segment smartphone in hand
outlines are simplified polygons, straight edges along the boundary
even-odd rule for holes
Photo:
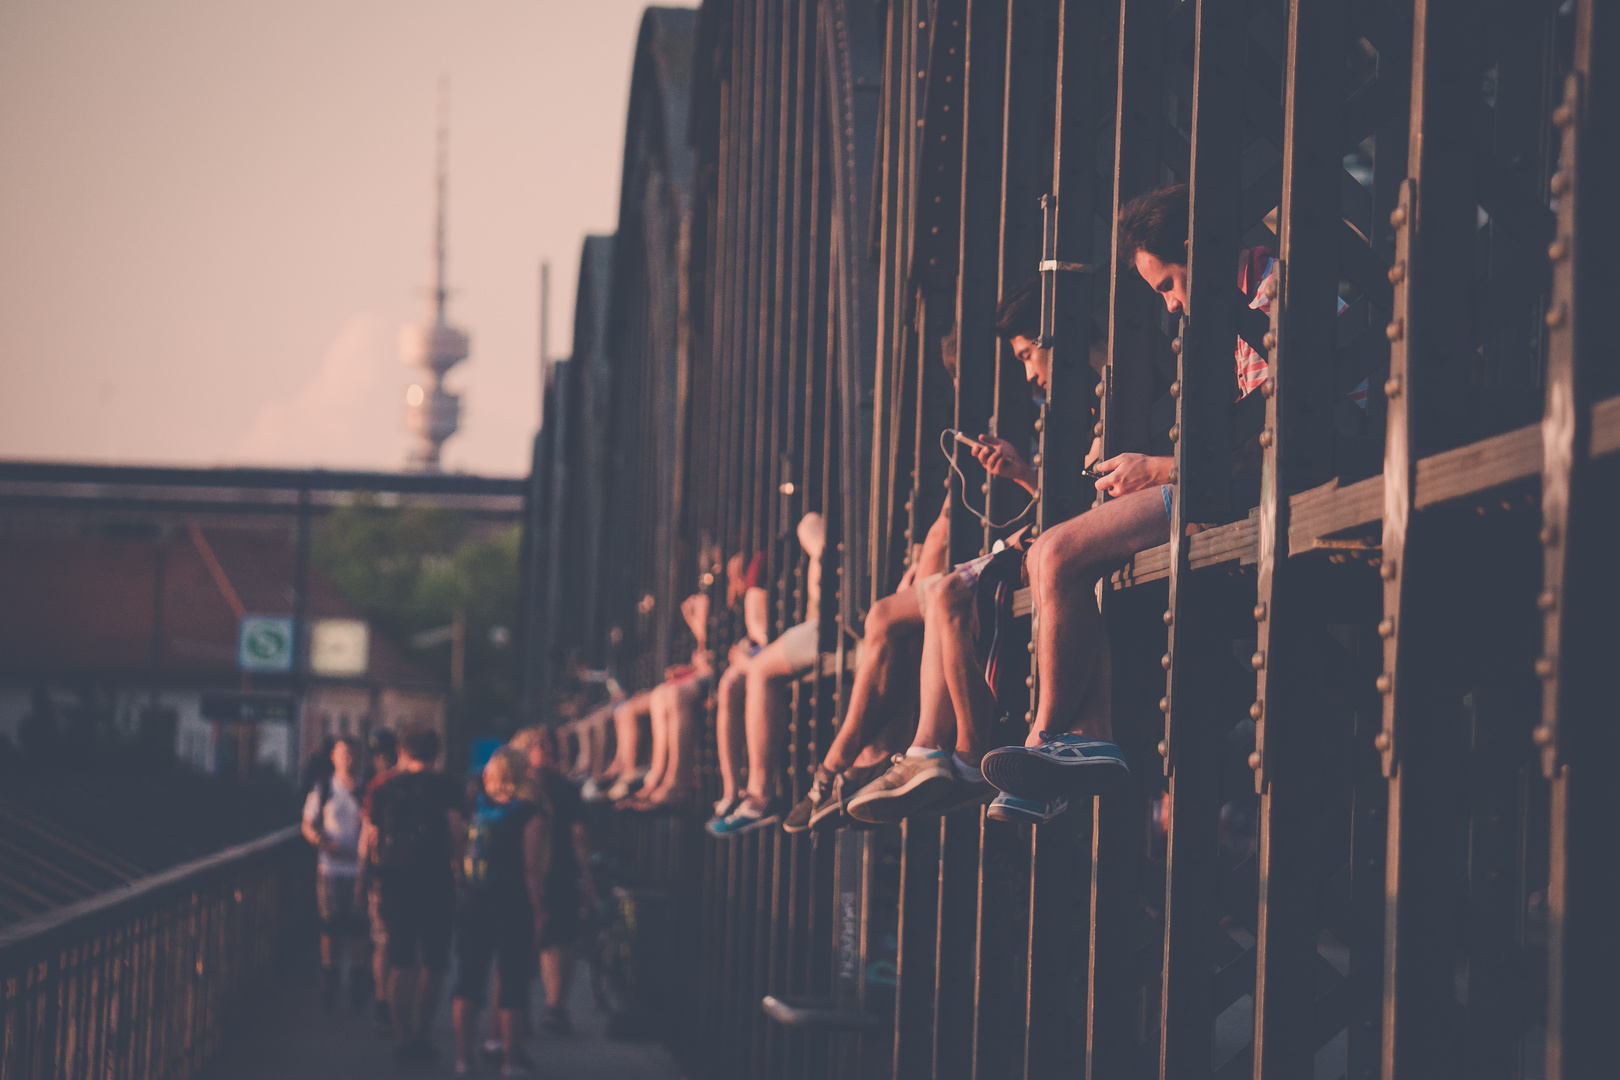
[[[946,429],[946,433],[954,437],[956,441],[977,449],[989,449],[983,443],[955,429]]]

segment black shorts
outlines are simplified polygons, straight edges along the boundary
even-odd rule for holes
[[[494,959],[500,978],[496,1009],[526,1009],[529,1001],[529,986],[537,967],[532,914],[526,906],[496,910],[487,905],[469,904],[464,907],[458,922],[456,940],[457,974],[452,996],[480,1005],[484,1003],[490,963]]]
[[[441,972],[448,966],[451,933],[455,912],[453,882],[447,876],[439,880],[383,879],[379,884],[379,911],[387,936],[387,957],[391,967],[410,967],[419,965]]]
[[[581,902],[577,885],[571,877],[567,879],[548,882],[545,907],[547,916],[545,928],[537,944],[541,949],[576,945],[583,938],[584,922],[581,916]]]

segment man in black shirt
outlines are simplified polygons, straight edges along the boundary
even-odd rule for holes
[[[584,932],[583,911],[595,908],[597,897],[590,865],[591,845],[584,804],[576,786],[567,778],[553,728],[541,725],[518,733],[512,744],[528,755],[532,778],[550,808],[551,850],[545,890],[545,920],[539,938],[541,976],[547,1001],[543,1023],[548,1030],[560,1033],[571,1029],[565,1002],[575,954]]]
[[[456,784],[434,768],[440,752],[439,736],[430,728],[407,730],[400,741],[398,771],[372,794],[370,818],[362,838],[362,856],[371,862],[379,890],[379,913],[388,933],[388,996],[396,1040],[395,1059],[402,1062],[432,1060],[438,1055],[427,1040],[448,960],[455,901],[454,869],[463,835],[462,794]],[[408,968],[417,968],[413,1008],[407,1007]]]

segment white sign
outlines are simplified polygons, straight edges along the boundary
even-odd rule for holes
[[[289,672],[292,667],[294,636],[294,620],[288,616],[243,615],[239,624],[238,659],[240,670],[248,672]]]
[[[310,635],[310,669],[314,674],[337,677],[358,677],[366,674],[369,662],[369,627],[363,620],[330,618],[316,620],[312,623]]]

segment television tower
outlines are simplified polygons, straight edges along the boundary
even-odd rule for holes
[[[427,319],[405,325],[400,332],[400,354],[403,362],[417,369],[417,378],[406,391],[406,421],[412,440],[406,466],[411,472],[440,473],[442,446],[459,429],[459,397],[446,391],[442,382],[447,372],[469,355],[469,339],[465,331],[446,322],[446,273],[447,99],[446,85],[441,79],[435,206],[434,280],[431,296],[431,311]]]

